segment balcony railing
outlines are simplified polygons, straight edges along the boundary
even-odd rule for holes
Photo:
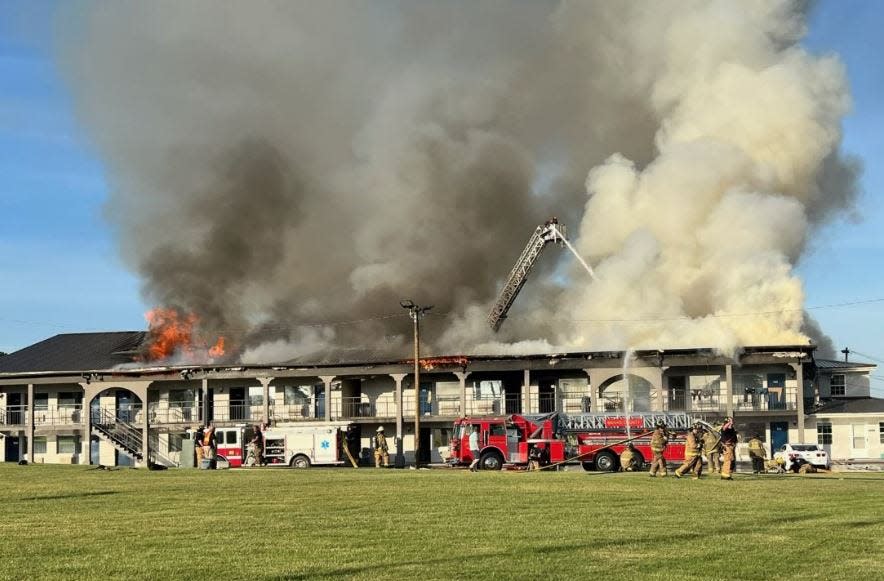
[[[8,405],[2,413],[0,413],[0,422],[6,426],[22,426],[26,424],[27,418],[27,405]]]
[[[35,407],[34,416],[35,426],[75,425],[82,424],[84,420],[82,404],[72,404],[66,405],[38,408]]]
[[[222,402],[215,402],[213,407],[212,416],[214,422],[229,422],[260,423],[263,419],[264,409],[262,404],[254,405],[247,401],[236,400],[232,400],[226,405]]]
[[[276,421],[320,420],[324,419],[324,407],[321,399],[319,407],[313,403],[306,401],[299,403],[280,404],[271,406],[271,417]]]
[[[791,411],[797,409],[797,400],[796,396],[797,390],[779,387],[775,387],[764,389],[745,389],[743,393],[733,395],[733,406],[735,411]]]
[[[203,424],[203,417],[201,406],[189,403],[184,405],[178,404],[171,404],[167,406],[161,406],[158,404],[150,404],[149,409],[149,421],[153,424]]]
[[[560,395],[560,409],[558,410],[568,414],[574,414],[587,413],[591,412],[591,396],[584,391],[577,391],[575,392],[562,392]]]
[[[368,398],[352,397],[342,398],[342,418],[395,418],[397,415],[397,406],[395,401],[388,397],[372,401]]]

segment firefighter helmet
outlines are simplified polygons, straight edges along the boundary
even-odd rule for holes
[[[376,431],[378,432],[382,432],[384,431],[384,427],[383,426],[379,426]]]
[[[665,422],[661,420],[660,420],[656,422],[655,427],[660,428],[665,428],[666,426]]]

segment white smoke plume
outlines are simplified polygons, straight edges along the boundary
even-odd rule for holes
[[[427,353],[511,352],[687,346],[732,349],[741,345],[804,343],[802,286],[793,271],[814,228],[853,203],[856,165],[839,155],[840,121],[849,105],[844,72],[836,58],[810,55],[798,45],[804,32],[806,3],[793,1],[519,2],[353,2],[79,3],[63,9],[59,55],[83,119],[107,165],[112,192],[108,209],[128,264],[141,275],[148,300],[197,313],[206,329],[230,336],[251,361],[278,361],[340,347],[368,345],[407,355],[411,322],[397,304],[402,297],[437,306],[424,325]],[[571,227],[572,242],[598,270],[594,283],[567,258],[543,257],[498,337],[487,328],[484,315],[534,227],[554,214]]]

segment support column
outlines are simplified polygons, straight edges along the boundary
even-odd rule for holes
[[[661,366],[660,371],[660,378],[657,390],[654,404],[652,406],[652,410],[658,412],[662,412],[666,411],[665,406],[664,389],[664,385],[667,393],[669,388],[668,383],[668,378],[665,374],[669,367],[667,366]]]
[[[146,410],[146,403],[144,405],[142,416],[143,420],[142,435],[143,441],[142,446],[143,462],[145,467],[150,467],[150,441],[149,434],[150,436],[149,423],[149,416]],[[145,396],[145,403],[147,400]]]
[[[331,412],[332,401],[331,394],[331,386],[334,376],[320,376],[320,378],[323,382],[325,387],[325,416],[324,418],[326,422],[330,422],[332,417]]]
[[[598,390],[598,386],[595,385],[592,376],[592,369],[583,369],[584,373],[586,373],[588,378],[588,385],[590,396],[590,413],[599,413],[598,404],[599,395]]]
[[[468,372],[454,372],[454,374],[459,380],[459,405],[460,417],[467,417],[466,406],[467,401],[466,396],[466,379],[470,373]]]
[[[205,426],[209,424],[209,412],[208,389],[208,378],[204,377],[201,382],[202,401],[201,418],[201,425]]]
[[[522,409],[523,413],[529,413],[530,399],[530,370],[528,369],[523,370],[522,397]]]
[[[91,464],[91,433],[92,423],[91,402],[94,397],[92,390],[88,389],[83,383],[79,383],[83,390],[83,400],[82,421],[84,428],[83,434],[85,434],[81,443],[81,464],[87,465]]]
[[[394,461],[394,467],[401,468],[405,466],[403,443],[404,418],[403,414],[402,389],[402,382],[407,374],[390,374],[395,383],[396,419],[396,426],[395,445],[396,449]]]
[[[798,433],[798,442],[804,442],[805,434],[805,420],[804,397],[803,363],[799,362],[799,363],[790,364],[796,374],[797,394],[797,411]]]
[[[27,389],[27,455],[29,463],[34,463],[34,457],[33,453],[34,447],[34,440],[35,428],[34,421],[35,417],[34,410],[34,384],[28,384]]]
[[[725,366],[726,378],[726,393],[725,412],[727,416],[732,417],[734,412],[733,405],[733,368],[732,364],[728,364]]]
[[[262,396],[263,406],[262,410],[263,418],[263,423],[267,426],[270,422],[270,418],[269,385],[273,378],[258,378],[262,385]]]

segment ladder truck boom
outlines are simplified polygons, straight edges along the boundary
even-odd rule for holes
[[[525,282],[538,257],[547,244],[551,242],[564,246],[567,242],[565,235],[565,228],[555,217],[542,225],[538,226],[530,238],[525,248],[516,262],[499,294],[497,299],[487,318],[488,323],[494,331],[498,331],[510,308]]]

